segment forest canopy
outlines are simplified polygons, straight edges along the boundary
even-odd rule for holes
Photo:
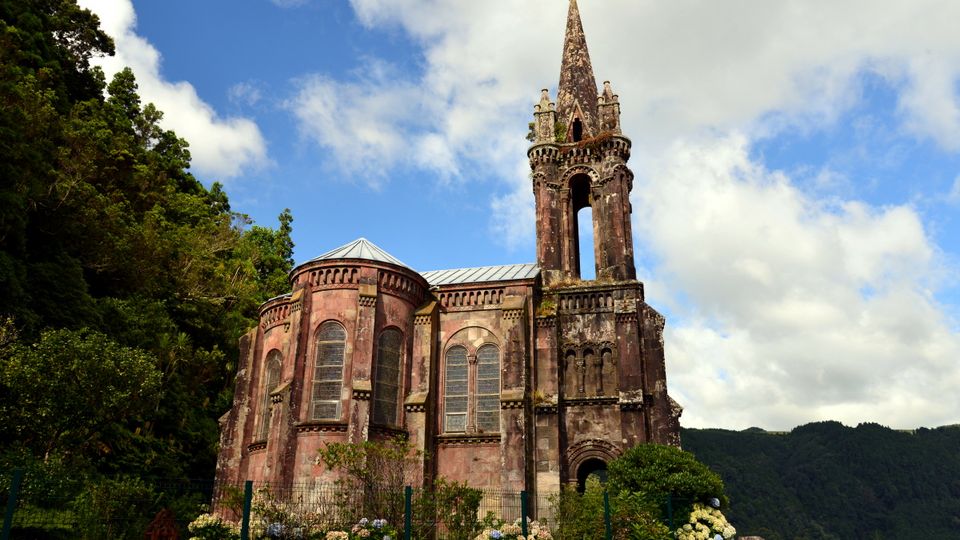
[[[285,210],[274,228],[254,225],[248,217],[232,210],[221,183],[197,180],[190,172],[189,143],[161,126],[162,112],[140,98],[134,74],[127,68],[108,81],[90,59],[115,52],[112,39],[100,29],[98,17],[70,0],[0,0],[0,281],[0,416],[0,471],[23,465],[40,476],[66,467],[74,477],[126,474],[167,478],[213,478],[218,430],[217,419],[230,405],[238,337],[256,322],[257,308],[265,299],[288,290],[287,275],[292,266],[291,214]]]

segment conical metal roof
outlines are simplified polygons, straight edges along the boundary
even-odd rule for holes
[[[408,266],[371,242],[361,237],[356,240],[327,252],[307,262],[324,260],[345,259],[361,259],[392,264],[409,268]]]

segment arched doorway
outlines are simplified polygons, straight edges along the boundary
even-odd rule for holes
[[[605,484],[607,480],[607,464],[603,460],[596,458],[591,458],[583,462],[579,467],[577,471],[577,489],[578,493],[583,493],[586,488],[587,480],[594,476],[601,484]]]

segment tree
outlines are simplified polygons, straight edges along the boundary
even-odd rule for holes
[[[695,504],[707,504],[715,501],[717,506],[727,506],[723,482],[719,476],[697,460],[692,454],[671,446],[648,444],[642,444],[629,449],[620,457],[608,465],[608,487],[613,495],[632,494],[635,503],[658,510],[663,521],[671,520],[674,524],[687,522]]]
[[[110,441],[103,438],[117,424],[129,422],[157,405],[160,386],[160,375],[155,366],[155,360],[141,351],[121,346],[103,334],[88,330],[55,330],[44,332],[36,344],[14,346],[0,361],[0,383],[9,399],[4,402],[3,416],[15,439],[46,459],[58,453],[80,457],[110,451]]]

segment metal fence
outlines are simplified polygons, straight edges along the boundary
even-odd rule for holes
[[[465,531],[471,531],[470,540],[478,533],[484,516],[510,523],[527,518],[550,517],[550,501],[547,495],[533,496],[523,492],[492,489],[471,489],[467,492],[441,492],[424,488],[365,489],[361,487],[315,483],[273,484],[262,482],[244,482],[232,485],[210,481],[176,481],[123,478],[88,481],[52,480],[15,471],[0,474],[0,507],[5,509],[1,540],[21,539],[25,540],[96,539],[190,538],[188,524],[201,513],[211,510],[231,522],[246,524],[244,538],[263,538],[269,531],[314,531],[349,530],[362,520],[384,519],[406,539],[466,540]]]
[[[526,527],[542,527],[554,532],[555,539],[614,538],[618,528],[632,527],[632,517],[613,512],[606,493],[595,494],[591,503],[577,494],[540,494],[492,489],[474,489],[454,484],[428,489],[399,486],[391,489],[311,483],[277,485],[266,483],[243,482],[234,485],[207,481],[149,481],[137,478],[84,480],[35,478],[20,471],[0,475],[0,507],[5,509],[1,540],[55,540],[79,538],[93,540],[191,538],[187,525],[204,512],[211,511],[236,527],[233,538],[318,538],[321,531],[349,531],[360,523],[384,519],[397,540],[473,540],[487,526],[509,524],[523,529],[523,537],[530,538]],[[670,498],[654,502],[661,523],[673,531],[675,512],[693,501]],[[586,515],[583,511],[584,505],[592,505]]]

